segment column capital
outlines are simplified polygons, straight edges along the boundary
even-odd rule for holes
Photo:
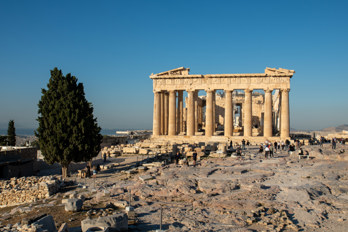
[[[214,92],[216,90],[214,89],[209,88],[204,91],[208,92]]]
[[[175,93],[177,91],[175,90],[168,90],[169,93]]]
[[[268,93],[271,92],[272,94],[273,89],[272,89],[266,88],[268,89],[264,89],[265,94],[267,91]]]
[[[249,93],[253,91],[253,89],[244,89],[245,94],[247,91]]]
[[[285,88],[287,89],[281,89],[281,92],[290,92],[290,88]]]
[[[223,91],[228,92],[233,92],[235,90],[233,89],[226,89]]]

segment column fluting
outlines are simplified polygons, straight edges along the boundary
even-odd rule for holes
[[[245,96],[244,111],[245,111],[244,116],[244,120],[243,124],[244,128],[244,136],[250,137],[251,135],[252,137],[252,90],[248,89],[247,89],[244,90],[245,94]]]
[[[264,137],[272,137],[272,120],[272,90],[268,89],[266,90],[265,91],[265,98],[264,117]]]

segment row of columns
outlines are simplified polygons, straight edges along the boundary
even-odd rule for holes
[[[168,135],[172,136],[183,132],[184,127],[183,122],[183,90],[176,91],[172,90],[168,92],[154,92],[154,108],[153,133],[155,136],[160,135]],[[186,134],[189,136],[193,136],[198,130],[198,91],[190,90],[188,93],[186,127]],[[215,126],[215,90],[206,90],[206,112],[205,135],[209,137],[214,134]],[[283,89],[281,92],[281,128],[280,133],[282,138],[288,138],[290,129],[289,116],[289,89]],[[245,100],[243,108],[244,110],[244,119],[243,123],[244,131],[244,136],[248,137],[252,136],[252,89],[245,89]],[[264,137],[272,137],[273,133],[272,118],[272,90],[268,89],[265,92],[264,133]],[[225,121],[224,125],[225,131],[225,136],[233,136],[233,109],[232,94],[233,90],[225,90]],[[178,92],[178,107],[176,107],[176,92]]]

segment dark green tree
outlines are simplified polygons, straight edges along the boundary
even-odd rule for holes
[[[8,130],[7,134],[8,138],[7,137],[8,145],[11,146],[15,146],[16,144],[16,135],[15,131],[14,120],[10,120],[8,126]]]
[[[6,146],[7,144],[7,138],[9,137],[0,135],[0,146]]]
[[[47,85],[47,89],[42,89],[42,95],[38,105],[39,109],[38,111],[39,115],[38,119],[39,127],[35,133],[38,138],[39,145],[46,162],[50,164],[57,162],[61,164],[62,168],[62,175],[64,178],[68,176],[68,167],[71,162],[89,161],[99,153],[102,139],[101,130],[97,123],[97,119],[93,117],[93,109],[92,104],[87,101],[85,97],[84,88],[82,83],[77,83],[78,79],[70,74],[63,76],[62,71],[55,68],[51,72],[51,77]]]

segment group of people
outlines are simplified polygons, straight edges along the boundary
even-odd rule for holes
[[[346,140],[345,142],[345,139],[338,139],[335,137],[331,139],[331,143],[332,149],[336,149],[336,147],[337,143],[344,144],[345,144]],[[324,143],[329,143],[330,141],[330,140],[325,139],[322,135],[319,140],[319,142],[320,148],[321,146],[322,148]]]
[[[260,152],[262,153],[264,150],[265,154],[265,159],[274,157],[275,150],[277,150],[277,143],[275,142],[274,146],[273,143],[266,142],[264,146],[261,144],[259,149],[259,153]]]

